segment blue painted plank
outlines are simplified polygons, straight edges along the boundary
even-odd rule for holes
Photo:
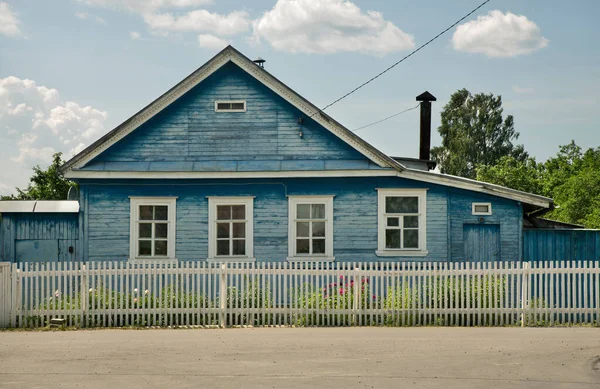
[[[259,159],[266,162],[262,166],[266,169],[273,170],[268,161],[283,161],[282,165],[289,169],[322,170],[329,164],[338,169],[379,168],[361,154],[314,121],[305,117],[294,107],[235,65],[228,64],[146,123],[97,157],[84,168],[91,170],[122,171],[126,170],[141,171],[160,171],[171,170],[176,166],[184,171],[205,171],[214,167],[216,171],[255,170],[255,168],[245,168],[245,162]],[[220,99],[246,99],[248,112],[240,113],[214,112],[214,101]],[[212,165],[216,161],[239,161],[238,165]],[[286,162],[299,159],[319,161],[296,164]],[[156,162],[182,163],[178,165],[163,165]],[[299,116],[304,118],[303,124],[298,123]],[[153,162],[149,166],[143,162]]]

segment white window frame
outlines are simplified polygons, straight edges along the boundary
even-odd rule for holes
[[[245,112],[247,111],[247,107],[246,100],[216,100],[215,103],[215,112]],[[218,108],[218,104],[224,104],[222,103],[227,103],[231,104],[236,103],[242,103],[244,107],[243,109],[220,109]]]
[[[428,255],[427,246],[426,216],[427,204],[427,189],[389,189],[391,188],[382,189],[378,189],[378,248],[376,252],[376,256],[424,256]],[[385,247],[385,235],[387,218],[385,211],[385,203],[386,197],[418,197],[419,209],[419,246],[417,249],[413,248],[403,249],[390,249]]]
[[[489,202],[476,202],[472,203],[472,215],[492,215],[492,204]],[[476,206],[487,206],[488,208],[488,212],[478,212],[475,210]]]
[[[216,196],[208,196],[209,205],[208,254],[208,261],[213,262],[254,262],[253,243],[254,238],[253,231],[253,210],[254,196],[232,196],[228,197]],[[216,245],[217,235],[216,227],[217,219],[217,205],[245,205],[246,225],[245,241],[246,243],[245,249],[246,255],[217,256],[217,243]]]
[[[130,261],[165,261],[176,260],[175,254],[176,250],[175,246],[176,240],[176,203],[177,197],[136,197],[130,196],[130,201]],[[138,223],[140,222],[139,217],[139,208],[141,205],[164,206],[168,206],[168,214],[167,221],[168,225],[167,252],[166,256],[138,256],[139,232]]]
[[[333,246],[333,195],[312,195],[308,196],[300,195],[288,196],[288,254],[287,261],[294,262],[332,262],[335,260]],[[296,254],[296,232],[297,204],[325,204],[325,254]]]

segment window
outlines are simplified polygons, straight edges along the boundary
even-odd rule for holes
[[[424,256],[428,254],[426,250],[426,190],[408,189],[378,189],[378,249],[376,255],[381,256]]]
[[[288,261],[333,261],[333,196],[289,196],[289,245],[288,243],[289,251]]]
[[[130,197],[130,259],[175,259],[176,197],[162,197],[158,198],[138,197]]]
[[[228,260],[232,260],[236,261],[243,260],[254,260],[253,255],[253,197],[209,197],[209,260],[215,261]]]
[[[492,215],[492,208],[491,203],[472,203],[472,214],[475,215]]]
[[[246,100],[233,100],[231,101],[215,101],[215,112],[246,112]]]

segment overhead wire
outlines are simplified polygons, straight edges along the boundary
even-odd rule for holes
[[[331,103],[327,105],[323,108],[313,113],[310,117],[311,118],[344,99],[378,78],[392,69],[424,48],[441,36],[457,25],[465,19],[470,16],[489,2],[492,0],[486,0],[457,21],[432,38],[422,45],[401,59],[378,74],[342,96]]]
[[[408,112],[417,108],[420,106],[420,103],[415,106],[416,107],[409,108],[382,119],[377,121],[352,130],[350,131],[355,132],[356,132],[361,130],[367,128],[385,121],[398,116],[404,113]]]

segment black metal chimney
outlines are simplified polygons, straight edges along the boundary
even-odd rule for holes
[[[431,102],[437,100],[434,96],[427,91],[416,97],[416,101],[420,101],[420,140],[419,159],[424,160],[430,160],[431,138]]]

